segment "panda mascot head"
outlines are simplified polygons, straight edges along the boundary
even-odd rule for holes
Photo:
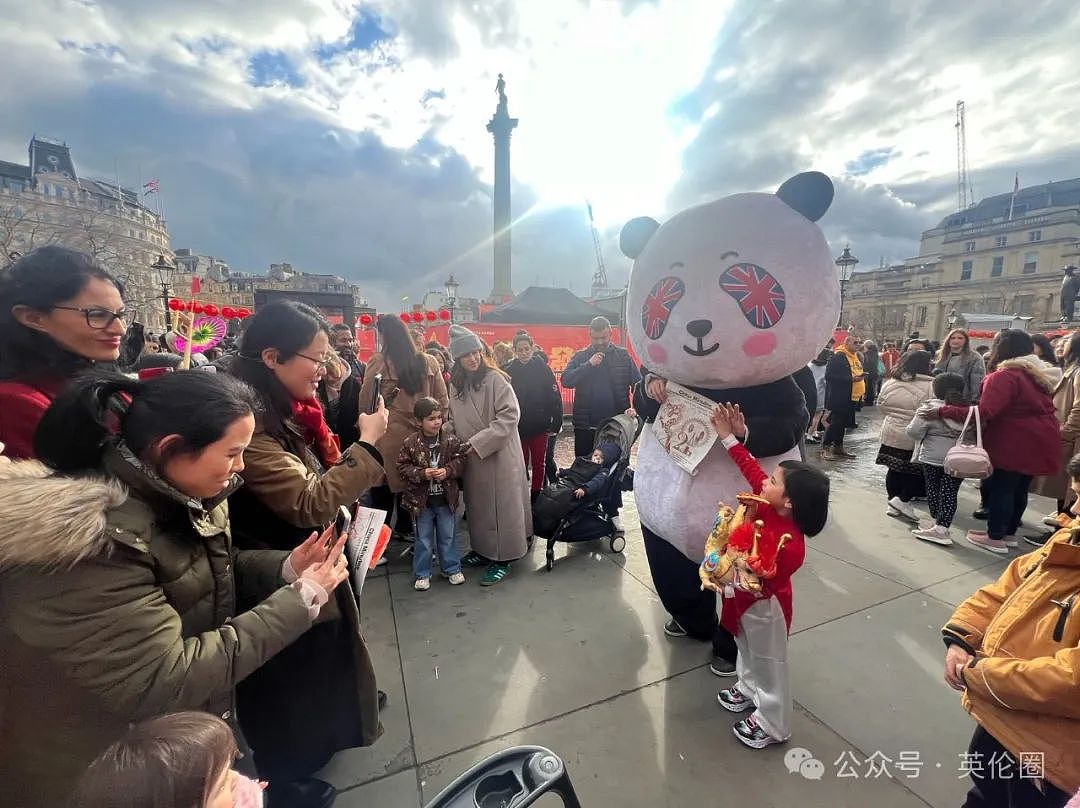
[[[764,384],[788,376],[815,357],[837,323],[840,305],[839,286],[829,248],[816,221],[828,210],[833,198],[833,182],[820,172],[806,172],[787,180],[776,193],[739,193],[681,211],[662,225],[645,216],[626,223],[619,238],[622,251],[634,261],[627,296],[627,324],[634,351],[651,372],[689,387],[726,389]]]

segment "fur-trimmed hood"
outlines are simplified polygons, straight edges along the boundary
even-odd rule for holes
[[[997,370],[1014,369],[1022,371],[1029,375],[1036,384],[1047,392],[1053,394],[1062,378],[1062,373],[1061,369],[1047,363],[1033,354],[1025,356],[1004,360],[997,365]]]
[[[0,465],[0,570],[22,566],[69,567],[88,557],[104,553],[111,542],[106,534],[107,512],[123,503],[129,494],[120,483],[102,476],[72,477],[57,475],[39,461],[25,460]]]

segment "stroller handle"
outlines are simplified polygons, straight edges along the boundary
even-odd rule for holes
[[[501,751],[478,763],[456,779],[433,799],[425,808],[524,808],[535,804],[545,793],[552,792],[558,794],[566,808],[582,808],[570,781],[563,761],[549,749],[538,746],[518,746]]]

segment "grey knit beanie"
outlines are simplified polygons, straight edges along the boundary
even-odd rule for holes
[[[470,330],[460,325],[454,324],[449,327],[449,349],[452,357],[455,361],[470,352],[483,350],[483,345],[480,339]]]

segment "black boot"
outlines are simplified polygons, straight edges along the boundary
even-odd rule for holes
[[[337,796],[337,791],[330,783],[314,778],[305,778],[300,780],[283,783],[271,783],[266,792],[268,808],[328,808],[332,806]]]

